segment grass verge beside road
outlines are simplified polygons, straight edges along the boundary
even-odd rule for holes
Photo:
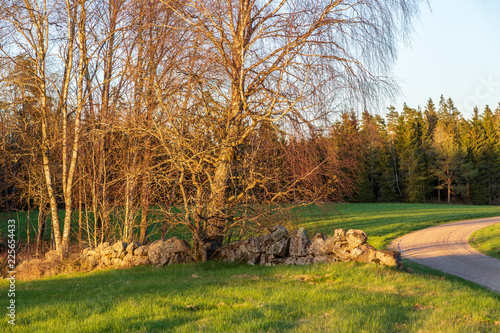
[[[408,204],[404,203],[370,204],[349,204],[313,206],[304,209],[298,213],[298,224],[306,228],[312,238],[316,232],[322,232],[330,236],[336,228],[360,229],[368,233],[368,242],[376,248],[384,248],[394,239],[417,230],[448,222],[496,216],[500,216],[500,206],[492,206],[453,205],[431,204]]]
[[[500,259],[500,223],[484,228],[479,230],[472,234],[469,241],[470,245],[480,252],[495,258]]]

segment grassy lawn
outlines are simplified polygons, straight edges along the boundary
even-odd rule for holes
[[[9,325],[5,314],[0,322],[0,332],[153,332],[162,331],[197,332],[272,332],[276,331],[317,332],[500,332],[500,296],[466,281],[405,261],[405,266],[411,268],[409,273],[370,264],[341,263],[328,265],[265,267],[212,262],[199,264],[185,264],[159,268],[141,267],[124,270],[108,270],[82,274],[64,275],[42,280],[16,283],[16,327]],[[414,230],[453,220],[500,215],[499,207],[396,204],[346,204],[333,207],[311,207],[298,213],[299,219],[294,226],[303,225],[311,235],[319,231],[329,234],[337,227],[364,229],[369,234],[369,242],[378,248],[383,247],[394,238]],[[0,308],[6,309],[9,299],[7,295],[8,282],[4,280],[0,282]]]
[[[310,235],[320,231],[328,235],[333,233],[335,228],[360,229],[368,234],[368,242],[376,248],[384,248],[394,239],[413,231],[448,222],[477,218],[496,216],[500,216],[500,206],[492,206],[452,205],[430,204],[400,204],[390,203],[388,204],[343,204],[332,206],[326,205],[322,207],[315,206],[309,207],[298,213],[299,217],[299,224],[307,229]]]
[[[408,273],[373,265],[363,265],[348,263],[299,267],[268,267],[210,262],[202,264],[175,265],[158,269],[145,267],[123,270],[107,270],[84,275],[62,276],[48,279],[17,284],[17,320],[14,330],[3,318],[0,324],[0,331],[39,332],[150,332],[167,331],[190,332],[270,332],[279,331],[314,332],[500,332],[500,296],[457,279],[414,267],[416,272]],[[2,281],[1,308],[7,307],[6,286]]]
[[[477,250],[489,256],[494,257],[500,259],[500,223],[493,225],[477,231],[471,236],[469,243]]]

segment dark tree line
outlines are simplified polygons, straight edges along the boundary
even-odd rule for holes
[[[333,131],[338,137],[349,136],[349,141],[343,141],[359,164],[359,170],[352,175],[356,180],[356,194],[350,200],[361,202],[439,202],[477,204],[500,204],[500,105],[494,110],[487,106],[481,111],[475,108],[471,119],[465,119],[457,109],[452,99],[441,98],[437,105],[430,98],[423,109],[414,109],[405,104],[399,113],[393,106],[389,107],[385,117],[371,115],[366,111],[359,117],[354,113],[344,113]]]

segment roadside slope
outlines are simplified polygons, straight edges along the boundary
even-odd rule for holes
[[[458,276],[486,287],[500,293],[500,260],[489,257],[475,250],[468,244],[468,240],[471,234],[477,230],[500,222],[500,217],[489,218],[461,221],[437,226],[413,232],[395,240],[390,244],[389,248],[401,252],[403,257],[446,273]]]

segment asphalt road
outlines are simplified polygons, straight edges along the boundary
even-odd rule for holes
[[[468,240],[471,234],[475,231],[493,224],[500,223],[500,217],[488,218],[456,222],[437,226],[413,232],[395,240],[390,244],[389,248],[400,252],[403,257],[449,274],[455,275],[470,281],[477,283],[494,291],[500,293],[500,260],[489,257],[475,250],[468,244]]]

